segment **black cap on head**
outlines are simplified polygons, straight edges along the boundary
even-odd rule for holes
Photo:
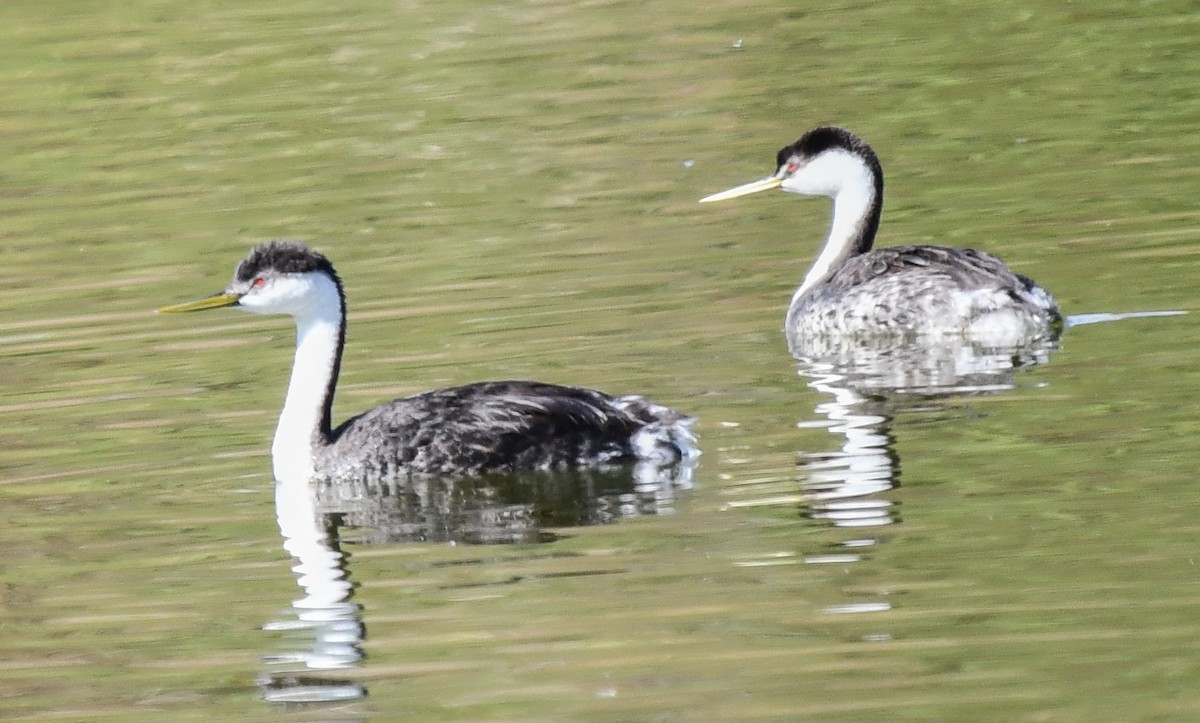
[[[777,167],[781,166],[793,156],[804,158],[811,158],[831,149],[842,149],[862,157],[874,165],[878,164],[877,157],[869,145],[858,136],[843,128],[831,126],[822,126],[809,131],[801,136],[796,142],[781,149],[777,155]]]
[[[324,255],[312,250],[302,243],[288,240],[275,240],[255,246],[243,261],[239,263],[234,276],[237,281],[247,282],[269,270],[282,274],[322,271],[337,279],[331,263]]]

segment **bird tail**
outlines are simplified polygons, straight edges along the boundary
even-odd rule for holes
[[[645,422],[631,437],[631,445],[638,460],[635,474],[640,482],[659,484],[669,481],[676,488],[690,488],[692,484],[692,472],[701,453],[696,434],[691,428],[696,419],[672,408],[657,404],[640,396],[632,395],[616,399],[619,407],[635,418]]]

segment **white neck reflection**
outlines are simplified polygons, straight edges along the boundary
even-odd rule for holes
[[[345,557],[339,548],[336,529],[328,517],[318,513],[312,488],[306,483],[277,482],[276,487],[276,513],[285,548],[294,560],[293,570],[303,594],[291,604],[294,617],[265,624],[264,630],[291,632],[298,643],[291,651],[265,655],[264,659],[271,667],[260,682],[265,699],[277,702],[316,702],[359,698],[366,694],[364,689],[352,681],[340,679],[316,679],[295,671],[298,665],[304,670],[343,670],[356,667],[363,657],[362,648],[364,633],[360,605],[351,601],[353,586],[346,571]]]

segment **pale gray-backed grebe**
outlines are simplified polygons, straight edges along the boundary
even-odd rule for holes
[[[883,191],[883,173],[875,152],[857,135],[838,127],[819,127],[779,151],[774,175],[703,198],[701,202],[717,201],[777,188],[802,195],[825,196],[833,200],[832,224],[825,245],[791,301],[785,326],[790,341],[817,335],[867,336],[959,334],[1004,345],[1057,336],[1062,327],[1062,316],[1051,294],[1028,278],[1011,271],[1000,259],[978,250],[925,245],[871,249],[880,223]]]
[[[288,314],[296,319],[297,343],[292,374],[271,450],[275,477],[282,482],[353,479],[389,480],[417,476],[453,476],[635,464],[666,468],[697,455],[688,416],[637,396],[612,397],[594,390],[525,381],[482,382],[432,391],[386,403],[332,427],[331,411],[345,340],[345,298],[341,282],[328,258],[297,242],[277,241],[257,245],[239,265],[226,291],[198,301],[162,308],[159,312],[181,312],[231,306],[256,314]]]

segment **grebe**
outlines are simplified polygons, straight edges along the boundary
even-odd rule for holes
[[[387,403],[331,427],[331,409],[345,342],[345,299],[342,282],[327,257],[297,242],[275,241],[257,245],[238,266],[226,291],[197,301],[161,308],[158,312],[173,313],[232,306],[253,314],[291,314],[297,326],[297,344],[291,378],[272,446],[273,471],[278,482],[369,480],[393,481],[411,477],[460,476],[629,464],[665,469],[696,456],[690,417],[637,396],[613,397],[594,390],[526,381],[483,382],[431,391]]]
[[[927,245],[889,247],[871,250],[882,214],[883,172],[876,154],[859,136],[839,127],[818,127],[777,153],[777,171],[771,176],[702,198],[701,202],[719,201],[777,188],[802,195],[830,197],[833,201],[832,222],[826,243],[790,302],[785,329],[794,348],[804,336],[959,335],[1003,345],[1057,337],[1062,327],[1062,316],[1052,296],[1029,278],[1011,271],[1000,259],[978,250]]]

